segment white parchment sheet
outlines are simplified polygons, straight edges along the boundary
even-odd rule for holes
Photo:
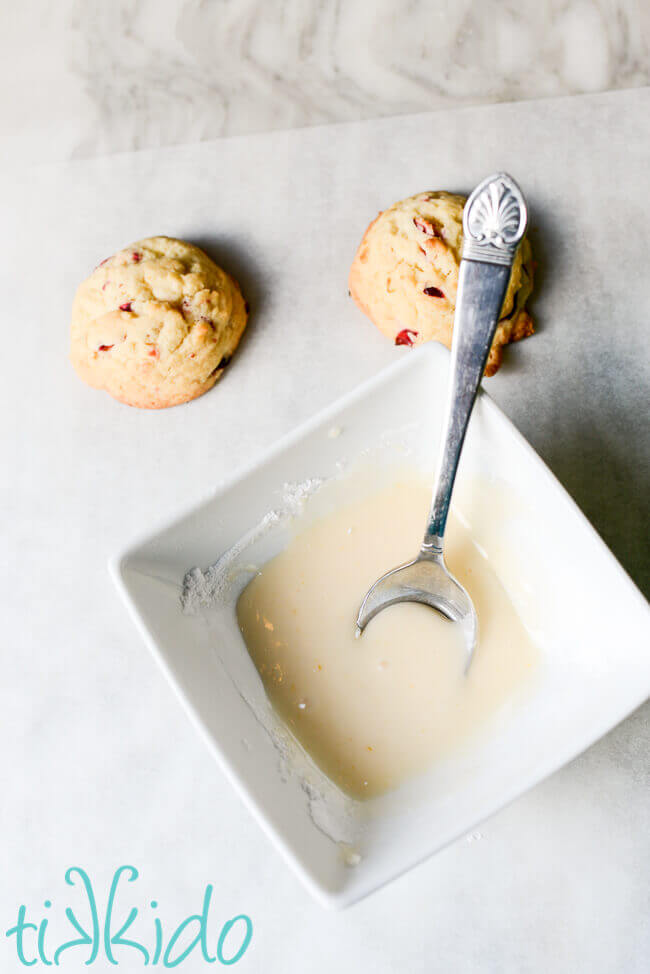
[[[231,791],[155,667],[119,601],[106,571],[107,558],[145,528],[209,493],[217,482],[293,426],[409,349],[393,348],[357,310],[347,295],[347,270],[365,226],[387,204],[423,189],[467,190],[496,168],[511,171],[530,200],[533,243],[540,266],[532,308],[539,333],[507,351],[504,367],[486,386],[562,481],[638,584],[648,590],[647,538],[650,285],[646,268],[650,246],[650,89],[465,110],[279,133],[46,167],[6,170],[0,189],[2,228],[0,237],[2,566],[1,804],[4,865],[0,872],[1,968],[18,969],[13,942],[3,936],[24,902],[40,920],[49,897],[53,924],[79,893],[63,883],[67,867],[83,865],[104,901],[115,868],[128,862],[140,871],[129,905],[145,906],[153,897],[168,927],[200,909],[205,885],[212,882],[215,925],[245,911],[254,921],[253,942],[237,969],[266,972],[372,972],[643,971],[650,947],[646,905],[648,867],[647,706],[577,761],[431,861],[344,914],[326,914],[308,898]],[[79,383],[67,361],[69,311],[76,284],[104,257],[135,239],[160,232],[198,242],[239,279],[253,309],[249,330],[224,379],[208,395],[188,405],[154,413],[127,408]]]

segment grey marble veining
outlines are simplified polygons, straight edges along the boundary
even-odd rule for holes
[[[11,159],[60,159],[209,139],[225,135],[421,111],[463,105],[637,86],[650,82],[650,4],[643,0],[343,0],[89,0],[29,0],[6,11],[3,25],[0,98],[4,153]]]

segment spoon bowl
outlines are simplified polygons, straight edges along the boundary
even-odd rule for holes
[[[441,554],[418,558],[388,572],[377,580],[368,591],[360,608],[357,623],[357,636],[361,633],[370,620],[384,608],[395,603],[406,601],[420,602],[436,610],[446,618],[462,627],[467,653],[467,667],[471,661],[476,646],[478,631],[478,619],[472,602],[467,592],[448,570]]]
[[[384,608],[395,603],[413,601],[429,605],[462,628],[467,652],[466,670],[471,662],[477,643],[478,621],[470,596],[447,569],[444,559],[444,536],[454,483],[467,428],[502,309],[517,248],[524,235],[527,222],[527,209],[523,194],[513,179],[505,173],[498,173],[479,184],[468,199],[463,212],[464,242],[459,274],[452,344],[449,390],[443,426],[443,440],[435,477],[432,505],[426,531],[419,554],[413,561],[393,569],[376,581],[366,594],[357,617],[357,635],[361,635],[368,622]]]

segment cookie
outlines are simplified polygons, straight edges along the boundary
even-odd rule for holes
[[[398,345],[417,345],[430,340],[440,341],[450,349],[463,238],[462,215],[466,197],[445,192],[424,192],[401,201],[381,213],[368,227],[355,256],[349,275],[349,290],[356,303],[383,333]],[[532,334],[535,328],[525,306],[532,289],[532,253],[528,240],[524,239],[516,255],[506,296],[485,371],[486,376],[493,375],[501,365],[504,345]]]
[[[145,408],[164,408],[192,400],[209,390],[222,375],[236,349],[247,323],[248,309],[237,282],[195,245],[160,235],[142,240],[104,260],[78,288],[73,304],[71,326],[71,361],[80,378],[93,387],[103,389],[125,404]]]

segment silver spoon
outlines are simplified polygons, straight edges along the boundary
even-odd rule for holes
[[[443,425],[443,442],[437,465],[432,505],[422,546],[415,560],[389,571],[374,583],[363,600],[357,619],[357,635],[361,634],[368,622],[386,606],[405,601],[425,603],[462,627],[468,656],[466,667],[470,664],[477,643],[478,621],[472,601],[466,591],[447,569],[444,559],[444,535],[453,487],[466,431],[504,300],[517,247],[524,235],[527,223],[527,207],[522,193],[515,181],[505,173],[498,173],[483,181],[470,195],[463,212],[464,243],[460,267],[451,355],[449,392]]]

